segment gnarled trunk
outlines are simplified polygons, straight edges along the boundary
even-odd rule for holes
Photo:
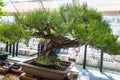
[[[41,53],[41,54],[46,55],[54,55],[54,52],[56,48],[66,48],[73,47],[77,47],[81,44],[79,42],[75,40],[71,40],[67,38],[62,36],[51,35],[47,35],[43,37],[50,40],[50,41],[45,44],[47,45],[43,47],[47,47],[45,48],[44,49]]]

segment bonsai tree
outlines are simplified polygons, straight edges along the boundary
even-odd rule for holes
[[[15,23],[2,23],[2,26],[0,28],[0,32],[1,38],[0,36],[0,41],[4,43],[8,43],[10,46],[9,51],[10,55],[12,51],[12,55],[14,58],[15,52],[15,43],[17,43],[23,40],[27,43],[29,43],[27,41],[29,40],[30,36],[30,35],[29,31],[26,30],[19,25]],[[18,54],[17,51],[18,53],[18,48],[16,46],[16,57]],[[13,49],[12,50],[11,45],[13,45]]]
[[[2,9],[4,6],[4,4],[2,0],[0,2],[0,18],[3,16],[7,15],[7,12]]]
[[[55,57],[55,53],[56,49],[61,48],[77,47],[81,44],[82,45],[89,45],[97,49],[100,49],[110,54],[119,54],[120,52],[119,47],[120,49],[120,45],[118,41],[117,43],[117,36],[113,35],[111,32],[108,22],[104,21],[101,14],[97,12],[96,11],[96,10],[88,8],[87,5],[81,5],[83,6],[77,5],[63,5],[57,10],[53,10],[51,11],[47,9],[40,9],[32,11],[26,12],[26,13],[21,15],[19,14],[15,14],[16,22],[17,23],[23,27],[23,28],[28,30],[32,33],[32,37],[33,36],[44,39],[45,45],[44,49],[40,54],[34,61],[37,64],[51,65],[55,65],[60,66],[61,63],[61,61]],[[68,35],[73,36],[71,37],[67,37]],[[59,61],[60,63],[58,63]]]
[[[7,12],[3,11],[2,6],[3,8],[4,4],[2,1],[2,0],[0,2],[0,18],[3,16],[7,15]],[[0,28],[2,25],[2,23],[0,23]],[[1,34],[0,37],[1,39]],[[1,32],[1,31],[0,30],[0,32]]]
[[[6,16],[7,14],[8,13],[1,8],[4,7],[4,4],[2,0],[0,2],[0,19],[2,16]],[[7,54],[3,54],[5,53],[0,51],[0,60],[5,60],[7,58]],[[3,36],[2,37],[3,31],[3,26],[2,28],[3,25],[1,21],[0,24],[0,42],[1,40]]]
[[[4,6],[4,4],[2,0],[0,2],[0,18],[3,16],[6,16],[7,14],[7,12],[2,9]],[[2,26],[1,22],[0,24],[0,28]],[[1,34],[0,37],[1,39]],[[0,21],[1,21],[2,20],[0,20]]]
[[[25,30],[23,29],[25,28],[23,28],[19,25],[15,23],[2,23],[3,26],[0,27],[1,34],[2,38],[1,36],[1,41],[5,43],[8,42],[11,44],[13,44],[17,42],[19,42],[24,39],[26,39],[27,42],[30,38],[30,34],[29,31]]]

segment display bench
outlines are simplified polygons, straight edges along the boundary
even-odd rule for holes
[[[36,54],[37,52],[37,50],[26,49],[20,48],[18,51],[20,56],[21,55],[30,56]]]
[[[1,64],[0,69],[0,80],[22,80],[20,79],[25,80],[40,80],[38,79],[43,80],[49,80],[51,79],[47,79],[45,76],[44,78],[40,76],[40,77],[34,75],[26,74],[22,69],[21,65],[20,65],[16,63],[11,63],[10,61],[8,65],[8,61],[4,61],[3,60],[4,64]],[[63,80],[69,80],[74,79],[72,80],[77,80],[77,74],[73,74],[73,72],[69,72],[71,73],[67,73],[69,74],[67,75],[66,76]],[[9,78],[11,79],[8,79]]]
[[[0,51],[5,51],[5,47],[1,47],[0,45]]]
[[[10,78],[12,79],[10,80],[49,80],[51,79],[47,79],[42,77],[38,77],[34,75],[27,74],[23,71],[21,66],[17,68],[18,67],[14,68],[15,67],[0,66],[0,80],[3,80],[3,78],[7,78],[5,77]],[[89,76],[81,75],[79,75],[79,73],[75,71],[72,71],[72,69],[71,70],[66,76],[63,80],[89,80]],[[72,65],[74,66],[70,68],[72,68],[76,66]],[[5,79],[8,80],[10,79]],[[13,65],[12,63],[11,65]]]
[[[19,56],[20,55],[29,56],[33,55],[37,53],[37,50],[35,50],[27,48],[19,48],[18,51]],[[0,47],[0,51],[5,51],[5,47],[1,46]]]

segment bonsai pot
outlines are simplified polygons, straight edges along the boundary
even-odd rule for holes
[[[0,60],[0,73],[7,73],[9,70],[10,64],[8,62]]]
[[[0,60],[6,60],[8,56],[8,54],[6,53],[4,54],[0,54]]]
[[[4,74],[8,72],[9,70],[9,68],[1,66],[0,67],[0,73],[3,73]]]
[[[70,65],[63,71],[55,69],[48,68],[34,65],[30,64],[28,64],[32,61],[28,61],[24,63],[19,62],[18,64],[19,64],[22,66],[22,70],[27,74],[33,75],[39,77],[41,77],[53,80],[63,80],[66,76],[69,71],[70,73]],[[70,63],[70,62],[69,61],[69,63]]]

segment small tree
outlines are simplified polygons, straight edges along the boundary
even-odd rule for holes
[[[1,41],[5,43],[8,42],[11,44],[13,44],[17,42],[19,42],[23,39],[25,39],[30,38],[30,33],[27,31],[23,29],[25,28],[23,28],[17,24],[15,23],[2,23],[3,26],[0,27],[1,35]],[[28,40],[29,40],[30,39],[28,39]]]
[[[3,11],[2,7],[4,6],[4,2],[3,4],[2,0],[0,0],[0,18],[3,16],[7,15],[7,12]],[[0,24],[0,28],[2,26],[1,22]],[[1,35],[0,33],[0,37],[1,39]],[[1,31],[0,30],[0,32],[1,32]]]
[[[39,54],[42,54],[36,59],[37,64],[38,63],[43,63],[43,60],[47,60],[46,62],[47,65],[51,64],[56,63],[57,60],[52,58],[52,59],[49,57],[54,56],[54,52],[56,48],[62,48],[77,47],[81,44],[82,45],[86,44],[97,49],[101,49],[110,54],[118,54],[120,53],[118,48],[120,48],[120,45],[118,41],[117,43],[117,36],[113,35],[111,32],[111,30],[108,23],[104,20],[103,19],[101,14],[92,9],[88,9],[87,5],[80,6],[78,5],[65,5],[63,6],[62,6],[57,10],[50,11],[45,9],[46,10],[41,9],[27,12],[26,13],[22,15],[16,14],[15,16],[16,20],[16,24],[17,23],[23,27],[23,28],[28,30],[32,32],[33,33],[32,36],[35,36],[40,38],[44,38],[46,43],[45,42],[45,47],[43,51]],[[72,37],[73,38],[67,37],[65,36],[67,35],[71,35]],[[41,56],[45,58],[40,58]],[[39,61],[37,61],[37,60],[41,60]],[[49,62],[52,61],[52,63]],[[116,50],[117,48],[117,52]],[[116,53],[113,53],[114,52]],[[52,60],[49,60],[50,59]]]
[[[2,0],[0,0],[0,18],[3,16],[7,15],[7,12],[2,9],[4,6],[4,4]]]
[[[28,41],[30,37],[30,35],[29,31],[27,31],[23,28],[17,24],[15,23],[2,23],[2,26],[0,28],[0,32],[1,38],[0,36],[0,41],[4,43],[8,43],[6,45],[6,51],[10,53],[10,55],[12,51],[12,55],[14,58],[15,55],[15,51],[16,53],[16,57],[18,54],[18,43],[24,39],[25,42],[29,42]],[[9,51],[7,50],[9,49],[7,49],[10,44]],[[15,49],[15,43],[16,45],[16,52]],[[12,46],[13,44],[13,49],[11,48]]]
[[[4,7],[4,4],[2,0],[0,0],[0,18],[3,16],[6,16],[7,15],[7,11],[6,13],[2,8]],[[0,40],[2,36],[1,34],[1,30],[0,32]],[[0,28],[2,26],[1,22],[0,24]],[[9,46],[7,44],[6,42],[6,46]],[[0,20],[0,21],[1,21],[2,20]]]

